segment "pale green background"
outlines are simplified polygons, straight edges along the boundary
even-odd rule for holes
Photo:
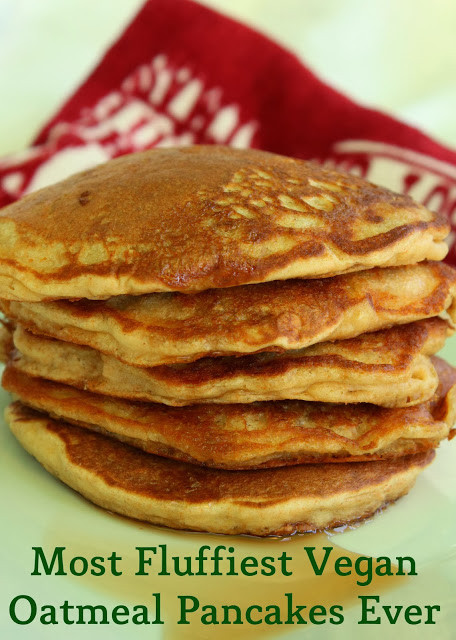
[[[449,145],[456,145],[456,2],[450,0],[214,0],[205,2],[263,29],[299,54],[323,78],[365,104],[380,107],[420,127]],[[108,596],[91,584],[64,577],[39,578],[30,576],[31,546],[81,540],[81,553],[88,538],[96,539],[95,551],[103,553],[116,547],[168,543],[186,553],[194,552],[200,544],[198,536],[168,532],[118,520],[96,509],[54,480],[23,452],[5,429],[0,436],[1,579],[0,638],[85,638],[131,638],[132,627],[65,627],[15,626],[8,622],[6,605],[17,593],[30,593],[42,602],[58,603],[65,598],[79,603],[100,601],[109,606],[126,600]],[[0,0],[0,155],[24,148],[36,131],[89,72],[99,56],[141,4],[138,0]],[[283,637],[312,639],[343,638],[423,637],[453,640],[456,636],[455,594],[456,582],[456,446],[442,445],[437,463],[424,473],[411,494],[360,529],[336,536],[338,544],[365,554],[412,554],[417,559],[420,575],[395,592],[388,592],[388,603],[440,603],[445,612],[437,627],[358,627],[349,613],[343,626],[299,628]],[[135,638],[157,638],[163,630],[147,626],[134,629]],[[444,350],[449,360],[456,364],[456,337]],[[160,591],[160,584],[151,585],[150,592]]]
[[[215,7],[262,29],[296,52],[323,78],[365,104],[385,109],[419,126],[449,144],[456,145],[456,2],[452,0],[206,0],[205,4]],[[141,4],[141,0],[0,0],[0,155],[24,147],[37,129],[90,70],[108,44],[114,40]]]

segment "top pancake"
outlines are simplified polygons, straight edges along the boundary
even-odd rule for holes
[[[63,298],[103,299],[115,295],[170,291],[190,292],[292,278],[323,277],[380,266],[393,266],[443,258],[448,250],[443,240],[449,230],[446,219],[414,203],[410,198],[373,185],[357,177],[325,169],[313,164],[254,150],[240,150],[214,146],[154,150],[123,157],[78,174],[62,182],[29,195],[0,212],[0,298],[33,301]]]

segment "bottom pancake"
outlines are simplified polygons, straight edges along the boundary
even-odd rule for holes
[[[53,420],[16,402],[7,409],[6,417],[12,431],[21,444],[51,473],[94,503],[119,514],[173,528],[229,534],[284,535],[332,527],[366,517],[409,491],[420,471],[431,462],[435,454],[433,450],[415,455],[388,460],[357,463],[313,464],[252,471],[231,471],[210,469],[154,456],[102,435],[59,421]]]

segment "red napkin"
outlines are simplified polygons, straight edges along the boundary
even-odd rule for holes
[[[28,192],[113,157],[158,145],[225,144],[241,147],[255,147],[291,156],[315,159],[361,175],[374,182],[410,195],[430,208],[447,214],[456,230],[456,153],[435,142],[421,132],[377,111],[361,107],[323,83],[293,55],[259,33],[189,0],[148,0],[137,16],[86,81],[42,130],[28,150],[0,161],[0,207]],[[453,243],[447,260],[456,265],[456,251]]]

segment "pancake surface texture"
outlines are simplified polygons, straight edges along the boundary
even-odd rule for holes
[[[141,153],[124,156],[22,198],[0,211],[0,298],[35,301],[59,298],[107,298],[114,295],[172,291],[190,292],[291,278],[328,276],[380,266],[393,266],[443,258],[447,251],[444,239],[450,230],[445,217],[428,211],[405,196],[314,164],[254,150],[238,150],[226,147],[192,147],[176,149],[155,149]]]
[[[77,425],[106,434],[153,454],[211,467],[233,469],[271,467],[302,463],[371,460],[410,455],[437,446],[440,440],[449,436],[456,412],[456,370],[436,357],[434,363],[439,374],[439,388],[432,400],[416,406],[399,409],[386,409],[371,405],[333,405],[298,401],[266,402],[247,405],[195,405],[179,408],[155,404],[137,403],[95,394],[20,373],[10,364],[5,370],[2,381],[4,388],[15,394],[26,405]]]
[[[33,335],[18,326],[14,333],[14,343],[18,351],[14,358],[15,367],[27,374],[61,382],[102,394],[179,406],[203,402],[232,403],[250,403],[255,401],[289,399],[312,400],[326,402],[368,402],[385,406],[408,406],[427,400],[434,394],[439,380],[429,357],[440,349],[451,330],[447,322],[439,317],[424,320],[334,343],[322,343],[297,351],[288,351],[283,354],[265,353],[241,357],[205,358],[190,364],[165,365],[151,368],[132,367],[90,348]]]
[[[11,352],[13,348],[13,340],[12,336],[13,328],[11,324],[5,321],[0,318],[0,363],[6,363],[10,356]]]
[[[376,269],[323,279],[281,281],[223,289],[213,289],[193,295],[177,293],[158,293],[141,296],[117,296],[105,301],[81,301],[21,302],[0,300],[0,307],[8,317],[35,333],[91,347],[129,364],[148,367],[177,362],[190,362],[202,357],[304,348],[315,343],[351,338],[364,333],[437,315],[445,311],[456,321],[456,270],[440,262],[423,264],[393,268]]]
[[[227,471],[202,468],[153,456],[101,435],[49,418],[15,403],[7,409],[6,418],[13,433],[25,449],[30,453],[51,473],[93,502],[109,510],[138,519],[175,528],[233,534],[282,535],[325,528],[367,517],[386,504],[406,493],[413,485],[417,476],[433,459],[435,451],[384,461],[354,463],[303,465],[255,471]]]

